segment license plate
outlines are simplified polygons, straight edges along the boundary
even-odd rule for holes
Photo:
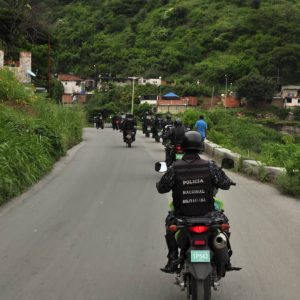
[[[176,160],[181,160],[183,158],[183,154],[176,154]]]
[[[128,134],[127,137],[127,139],[131,139],[131,135]]]
[[[208,250],[191,250],[191,262],[198,263],[196,262],[200,262],[209,263],[210,261],[210,251]]]
[[[151,127],[147,127],[147,130],[150,131],[151,129]]]

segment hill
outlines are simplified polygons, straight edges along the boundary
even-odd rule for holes
[[[54,51],[54,72],[71,72],[92,76],[104,73],[121,76],[130,76],[159,77],[191,82],[199,80],[208,84],[224,84],[226,73],[231,83],[251,72],[258,72],[265,76],[271,77],[283,83],[295,83],[300,81],[300,0],[294,0],[147,0],[126,0],[57,1],[28,1],[33,9],[37,7],[52,36]],[[33,43],[25,37],[26,43],[21,45],[31,49],[39,64],[45,64],[47,50],[46,43],[40,40]],[[0,20],[3,20],[3,8],[0,9]]]

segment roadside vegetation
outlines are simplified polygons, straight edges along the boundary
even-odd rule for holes
[[[188,110],[182,115],[184,123],[193,127],[200,114],[204,115],[209,127],[208,134],[208,139],[215,143],[233,151],[241,154],[244,159],[252,159],[260,161],[268,166],[283,167],[287,170],[287,173],[277,178],[276,183],[279,188],[282,192],[290,194],[294,196],[300,196],[300,143],[296,142],[295,138],[291,135],[279,133],[271,128],[267,128],[259,124],[251,117],[242,111],[218,109],[210,111],[192,110]]]
[[[85,115],[79,107],[65,108],[54,103],[56,102],[34,95],[32,87],[25,87],[16,81],[13,74],[5,69],[0,70],[0,204],[21,193],[51,170],[54,163],[60,156],[64,155],[69,148],[81,141],[82,135],[82,129],[85,123]]]

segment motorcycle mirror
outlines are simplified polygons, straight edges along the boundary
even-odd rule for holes
[[[155,171],[161,173],[166,172],[167,170],[167,166],[165,162],[156,162],[155,165]]]
[[[223,158],[225,159],[222,159],[221,167],[225,169],[233,169],[234,167],[234,161],[232,159],[228,158]]]

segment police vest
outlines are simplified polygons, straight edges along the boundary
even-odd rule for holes
[[[175,187],[173,190],[173,199],[175,211],[178,214],[184,216],[202,216],[214,210],[213,189],[212,176],[209,167],[209,162],[200,159],[196,159],[190,162],[185,160],[178,161],[173,164],[176,176]]]

